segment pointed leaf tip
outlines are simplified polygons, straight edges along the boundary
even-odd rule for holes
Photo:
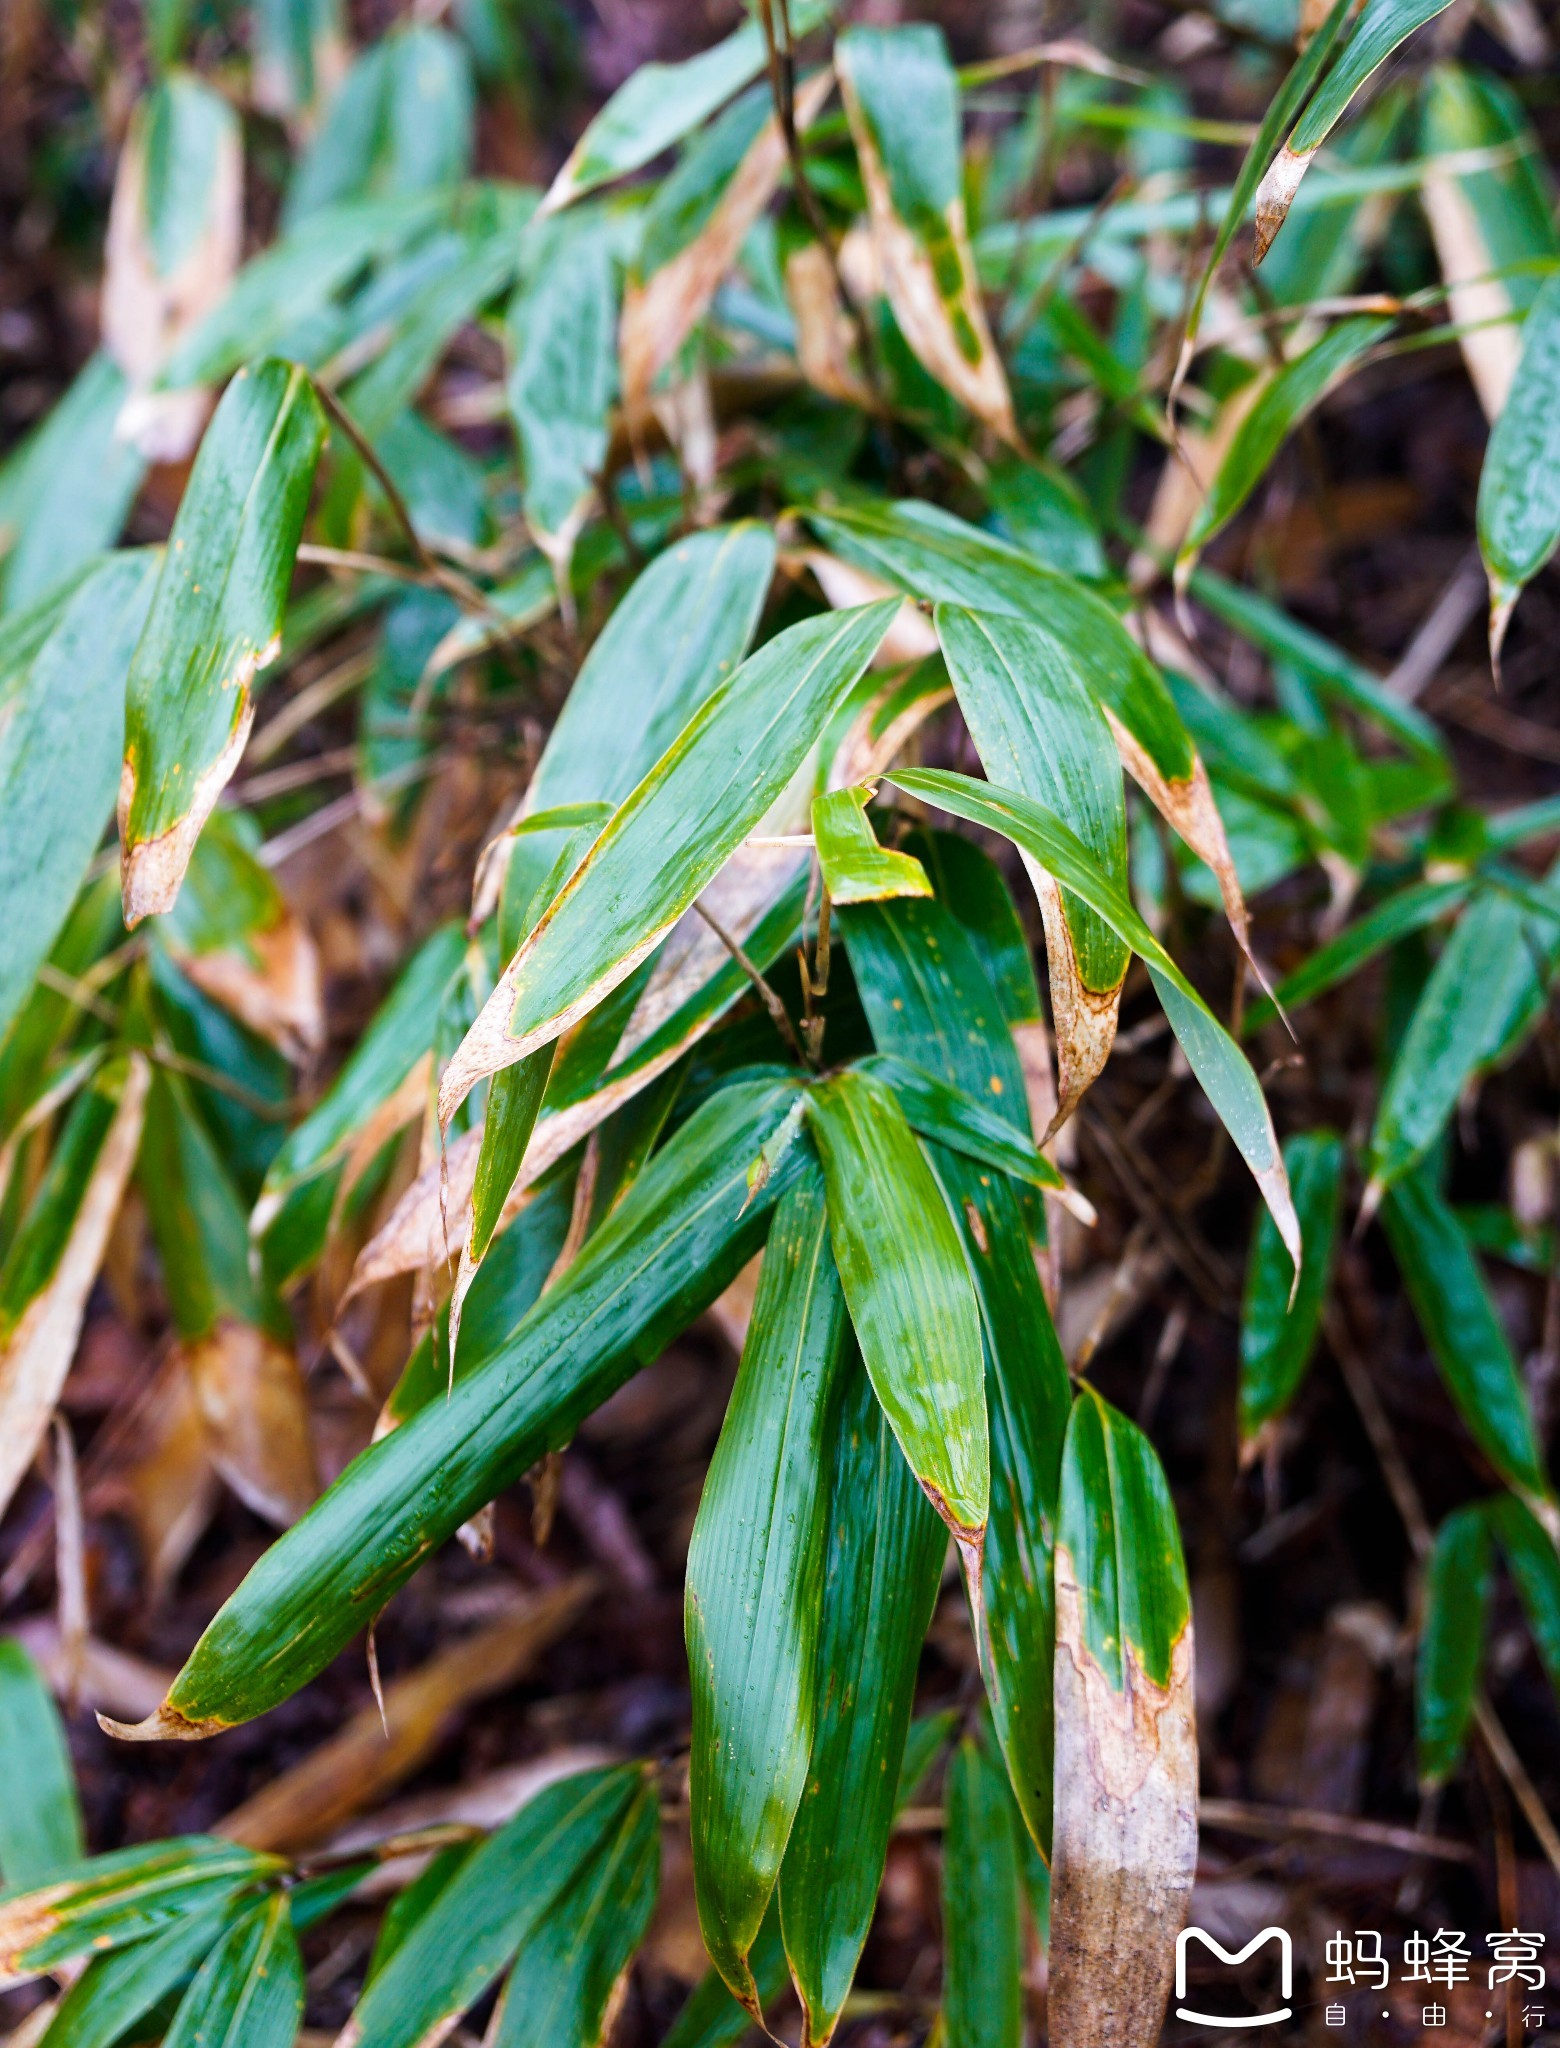
[[[138,1723],[123,1723],[99,1711],[94,1714],[98,1724],[104,1733],[118,1740],[130,1742],[161,1740],[188,1742],[204,1740],[223,1731],[229,1724],[218,1718],[191,1721],[165,1700],[154,1712]]]

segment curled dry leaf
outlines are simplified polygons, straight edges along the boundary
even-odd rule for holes
[[[1081,974],[1062,892],[1052,876],[1027,854],[1023,862],[1039,902],[1045,932],[1057,1069],[1057,1101],[1050,1120],[1039,1132],[1039,1144],[1046,1145],[1069,1119],[1080,1100],[1106,1065],[1114,1043],[1125,973],[1112,987],[1092,989]]]
[[[0,1512],[8,1505],[42,1440],[69,1370],[90,1293],[136,1156],[149,1080],[146,1058],[133,1053],[105,1068],[77,1105],[73,1121],[78,1144],[62,1143],[54,1168],[15,1243],[0,1281]],[[23,1295],[23,1283],[40,1281]]]
[[[693,240],[645,280],[631,280],[625,289],[619,341],[622,400],[630,422],[643,419],[655,380],[672,360],[707,309],[752,227],[769,205],[787,165],[786,143],[777,117],[772,114],[752,143],[704,226]],[[795,119],[798,132],[804,132],[820,113],[833,88],[833,71],[825,70],[802,83],[796,92]]]
[[[101,323],[105,346],[124,372],[129,386],[116,431],[151,461],[178,462],[192,454],[209,410],[209,395],[200,387],[169,391],[152,388],[177,347],[227,294],[239,264],[243,221],[243,161],[240,124],[224,100],[189,74],[176,74],[160,84],[136,110],[118,166],[106,240]],[[148,160],[155,153],[172,168],[149,180]]]
[[[307,1398],[293,1349],[262,1329],[233,1320],[222,1320],[210,1336],[185,1346],[183,1357],[206,1435],[211,1461],[224,1480],[251,1510],[276,1526],[289,1526],[307,1510],[318,1491]]]
[[[221,1834],[255,1848],[295,1851],[330,1836],[409,1777],[448,1735],[455,1715],[472,1703],[509,1687],[563,1633],[596,1589],[590,1578],[578,1577],[523,1602],[516,1610],[454,1644],[384,1689],[384,1717],[372,1702],[333,1737],[259,1791],[218,1825]]]
[[[138,1406],[129,1438],[113,1459],[97,1493],[103,1503],[123,1512],[135,1530],[151,1602],[157,1605],[205,1530],[220,1492],[208,1447],[207,1434],[189,1374],[177,1352],[166,1356]],[[165,1686],[135,1712],[148,1713],[165,1692]],[[125,1710],[110,1696],[105,1702],[117,1711]]]

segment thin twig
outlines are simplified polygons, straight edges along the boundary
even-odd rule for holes
[[[736,939],[729,933],[697,898],[693,907],[750,981],[780,1033],[799,1063],[806,1064],[805,1054],[784,1004],[772,987],[752,962]]]
[[[377,482],[397,523],[402,527],[412,551],[424,571],[464,608],[486,613],[493,609],[485,595],[464,576],[439,560],[418,533],[405,500],[368,439],[327,384],[316,377],[313,385],[328,415],[356,451]]]

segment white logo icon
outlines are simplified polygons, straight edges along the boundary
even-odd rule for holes
[[[1177,1937],[1176,1952],[1175,1991],[1179,2002],[1186,1997],[1187,1945],[1195,1938],[1224,1963],[1235,1967],[1245,1961],[1260,1947],[1272,1939],[1278,1941],[1280,1952],[1280,1994],[1286,2002],[1280,2009],[1250,2016],[1214,2016],[1188,2009],[1178,2002],[1176,2017],[1188,2022],[1218,2028],[1243,2028],[1270,2025],[1290,2018],[1293,2014],[1287,2001],[1292,1997],[1292,1943],[1288,1932],[1276,1926],[1265,1928],[1236,1953],[1226,1950],[1218,1940],[1198,1927],[1186,1927]]]

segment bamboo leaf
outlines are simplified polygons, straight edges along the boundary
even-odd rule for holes
[[[787,1846],[778,1889],[785,1949],[804,2012],[803,2048],[824,2048],[839,2018],[870,1926],[882,1879],[910,1717],[919,1651],[934,1608],[947,1535],[916,1482],[859,1360],[851,1360],[841,1395],[818,1638],[817,1715],[805,1788]],[[761,1979],[762,1965],[755,1950],[754,1974]]]
[[[662,2048],[736,2048],[754,2026],[751,2013],[734,1998],[719,1972],[711,1968],[691,1992],[664,2039]],[[786,1957],[781,1938],[778,1904],[772,1900],[750,1954],[750,1965],[761,2003],[769,2009],[788,1983]]]
[[[1169,824],[1217,875],[1227,916],[1242,948],[1249,953],[1246,913],[1224,829],[1202,762],[1163,679],[1107,604],[1071,578],[1043,568],[1032,556],[934,505],[898,501],[807,510],[808,524],[848,561],[916,598],[1024,619],[1041,628],[1066,655],[1107,716],[1123,764]]]
[[[105,351],[91,356],[62,398],[0,466],[0,611],[21,612],[71,583],[100,550],[116,543],[147,467],[141,453],[114,433],[127,390],[123,374]]]
[[[1490,636],[1492,663],[1497,667],[1507,622],[1523,587],[1537,574],[1560,544],[1560,409],[1554,402],[1560,383],[1560,275],[1545,284],[1523,322],[1521,360],[1507,400],[1492,428],[1481,473],[1478,498],[1478,539],[1490,585]]]
[[[1519,1593],[1541,1664],[1556,1697],[1560,1699],[1560,1557],[1553,1533],[1541,1525],[1529,1508],[1515,1496],[1503,1494],[1487,1504],[1486,1512]]]
[[[48,1169],[0,1269],[0,1513],[8,1505],[42,1441],[69,1370],[87,1304],[137,1152],[149,1079],[146,1061],[138,1054],[121,1054],[105,1063],[77,1098]]]
[[[482,1366],[359,1456],[299,1523],[270,1548],[210,1624],[157,1713],[128,1734],[195,1738],[254,1717],[290,1695],[352,1638],[433,1549],[547,1451],[569,1442],[578,1423],[716,1296],[758,1247],[770,1210],[802,1167],[794,1152],[751,1199],[746,1173],[756,1151],[791,1105],[790,1085],[754,1080],[725,1088],[684,1123],[570,1267]],[[374,1541],[362,1543],[363,1516],[372,1517]]]
[[[1024,2037],[1022,1981],[1022,1918],[1018,1851],[1009,1796],[1001,1774],[974,1740],[966,1738],[955,1752],[948,1771],[942,1893],[945,1950],[942,2019],[947,2048],[1020,2048]]]
[[[18,1983],[80,1956],[116,1950],[154,1934],[197,1909],[224,1901],[241,1889],[276,1873],[281,1861],[211,1836],[189,1836],[126,1849],[75,1864],[38,1889],[8,1889],[0,1895],[0,1978]]]
[[[634,971],[689,907],[799,769],[827,721],[865,670],[897,607],[889,600],[851,613],[827,615],[787,628],[754,654],[693,714],[683,731],[620,806],[585,859],[510,963],[440,1083],[440,1117],[445,1126],[475,1082],[552,1041]]]
[[[219,1473],[251,1510],[279,1527],[295,1522],[315,1498],[317,1486],[307,1402],[286,1316],[277,1300],[250,1269],[247,1217],[217,1147],[195,1111],[185,1078],[160,1068],[153,1079],[141,1152],[140,1183],[158,1248],[183,1360],[205,1429],[209,1454]]]
[[[1256,192],[1257,231],[1254,259],[1259,264],[1281,228],[1312,159],[1361,86],[1408,36],[1443,11],[1451,0],[1367,0],[1346,42],[1277,156],[1271,161]]]
[[[937,609],[937,630],[960,706],[988,776],[1038,799],[1066,821],[1119,889],[1126,888],[1127,856],[1125,805],[1117,750],[1109,726],[1067,645],[1039,626],[942,604]],[[1051,1130],[1069,1115],[1109,1058],[1130,950],[1105,921],[1031,860],[1027,864],[1044,917],[1060,1095]]]
[[[660,1859],[659,1817],[653,1775],[641,1768],[637,1788],[563,1890],[525,1934],[489,2034],[494,2048],[598,2048],[609,2036],[626,1987],[627,1972],[649,1924],[656,1900]]]
[[[6,906],[0,945],[0,1034],[10,1025],[58,935],[113,813],[123,742],[123,696],[127,671],[150,602],[157,556],[148,550],[116,554],[88,574],[58,605],[48,604],[9,622],[9,632],[25,645],[38,625],[45,629],[34,652],[0,688],[0,899]]]
[[[766,212],[787,169],[787,144],[777,115],[762,116],[771,96],[766,86],[760,86],[737,103],[662,187],[646,221],[639,268],[625,289],[620,341],[624,406],[629,422],[643,423],[656,379],[672,362],[704,316],[753,227]],[[793,121],[798,133],[806,133],[833,90],[833,73],[827,70],[801,81],[794,95]]]
[[[618,224],[601,214],[540,229],[533,238],[526,273],[509,306],[508,319],[512,364],[506,388],[522,454],[525,515],[534,539],[548,556],[560,585],[566,585],[570,558],[607,454],[610,409],[617,394]]]
[[[305,1998],[304,1969],[286,1895],[276,1891],[237,1917],[205,1959],[181,2002],[165,2038],[165,2048],[292,2048],[303,2013]]]
[[[1301,1007],[1346,980],[1400,940],[1426,928],[1449,911],[1461,908],[1474,884],[1470,878],[1412,884],[1397,891],[1329,939],[1278,985],[1272,998],[1263,998],[1246,1013],[1245,1032],[1250,1036],[1276,1017],[1279,1003],[1290,1017]]]
[[[986,1634],[977,1637],[996,1733],[1025,1825],[1042,1853],[1050,1850],[1053,1764],[1051,1680],[1055,1641],[1052,1560],[1062,1448],[1070,1400],[1068,1380],[1020,1211],[1006,1180],[939,1146],[932,1160],[957,1224],[980,1306],[991,1461],[991,1502],[982,1567]],[[1023,1094],[1007,1080],[1014,1054],[993,990],[964,931],[940,904],[848,912],[843,922],[847,946],[876,1042],[933,1061],[967,1090],[1002,1081],[995,1094],[1012,1126],[1024,1119]]]
[[[956,1231],[936,1181],[892,1091],[860,1071],[843,1073],[809,1091],[807,1121],[822,1158],[834,1255],[869,1376],[909,1464],[961,1547],[978,1602],[979,1558],[988,1504],[989,1466],[977,1304]]]
[[[50,1693],[20,1641],[0,1637],[0,1756],[10,1789],[0,1811],[0,1879],[16,1889],[36,1887],[85,1854],[81,1812],[64,1728]]]
[[[1437,1191],[1426,1168],[1395,1182],[1382,1203],[1381,1219],[1427,1343],[1453,1401],[1478,1446],[1501,1477],[1531,1500],[1552,1501],[1552,1494],[1523,1385],[1475,1255],[1460,1225]]]
[[[1056,1554],[1056,1801],[1050,1932],[1050,2027],[1058,2048],[1099,2041],[1144,2048],[1158,2040],[1171,1980],[1175,1936],[1185,1919],[1197,1857],[1197,1760],[1192,1689],[1192,1628],[1189,1592],[1173,1505],[1153,1447],[1137,1428],[1084,1385],[1074,1403],[1063,1460]]]
[[[323,1250],[335,1202],[368,1167],[385,1142],[421,1113],[427,1092],[426,1067],[442,992],[464,962],[465,936],[458,923],[439,925],[415,952],[321,1100],[289,1134],[270,1165],[250,1222],[251,1236],[261,1244],[266,1273],[279,1286],[307,1270]]]
[[[529,813],[582,801],[622,802],[665,753],[691,718],[729,678],[749,647],[771,580],[776,552],[773,531],[754,520],[687,535],[655,557],[626,590],[591,648],[551,732],[526,798]]]
[[[161,1931],[93,1959],[68,1990],[52,2020],[46,2038],[50,2048],[114,2048],[136,2024],[186,1982],[218,1940],[239,1909],[232,1897],[218,1897],[215,1902],[197,1903],[171,1920]]]
[[[1341,1207],[1344,1153],[1341,1141],[1331,1132],[1319,1131],[1290,1138],[1284,1148],[1284,1160],[1301,1229],[1303,1254],[1300,1282],[1291,1299],[1291,1259],[1266,1211],[1257,1216],[1247,1270],[1241,1329],[1239,1410],[1242,1442],[1252,1447],[1263,1429],[1287,1410],[1309,1365],[1331,1281]]]
[[[1245,414],[1209,486],[1175,562],[1177,589],[1185,590],[1198,555],[1240,508],[1268,472],[1283,442],[1356,362],[1392,325],[1390,318],[1364,315],[1338,321],[1326,334],[1276,373]]]
[[[646,1790],[643,1767],[627,1765],[580,1773],[545,1786],[461,1865],[368,1985],[337,2048],[412,2048],[441,2039],[523,1947],[546,1928],[550,1916],[563,1909],[604,1849],[643,1806]]]
[[[543,204],[545,212],[554,212],[601,185],[637,170],[694,130],[761,73],[767,60],[763,31],[756,21],[748,21],[720,44],[678,64],[650,63],[640,65],[591,121],[549,189]],[[790,17],[793,34],[800,37],[825,16],[824,6],[801,4]]]
[[[834,903],[841,905],[901,896],[930,896],[933,888],[920,863],[905,853],[886,850],[879,845],[865,810],[873,792],[867,786],[855,786],[814,797],[812,809],[813,832],[823,880]]]
[[[1244,220],[1283,135],[1311,93],[1334,52],[1354,9],[1355,0],[1334,0],[1320,26],[1310,38],[1270,104],[1241,164],[1190,309],[1172,385],[1172,399],[1183,381],[1192,359],[1209,291],[1238,228]]]
[[[944,771],[902,770],[890,778],[896,787],[1009,838],[1097,911],[1146,963],[1156,990],[1192,1068],[1251,1171],[1299,1273],[1301,1253],[1300,1231],[1270,1116],[1257,1079],[1243,1055],[1124,896],[1113,887],[1066,824],[1029,798]]]
[[[1491,1588],[1490,1530],[1483,1505],[1474,1504],[1451,1515],[1441,1525],[1426,1569],[1415,1681],[1418,1774],[1422,1787],[1433,1789],[1443,1785],[1462,1761],[1484,1661]]]
[[[305,371],[271,358],[233,378],[202,444],[169,541],[144,629],[132,657],[126,691],[126,748],[119,811],[126,924],[172,907],[199,832],[238,763],[253,719],[252,679],[277,653],[283,612],[324,430],[323,414]]]
[[[893,1088],[912,1130],[969,1159],[1040,1188],[1068,1193],[1072,1202],[1090,1216],[1090,1207],[1068,1189],[1060,1172],[1027,1137],[1019,1135],[1008,1117],[902,1057],[879,1054],[858,1063],[858,1070],[874,1075]]]
[[[1371,1135],[1369,1161],[1374,1190],[1393,1186],[1423,1159],[1444,1128],[1469,1081],[1518,1045],[1541,1013],[1546,985],[1560,959],[1560,867],[1559,863],[1539,887],[1540,901],[1552,897],[1556,908],[1551,921],[1534,916],[1532,906],[1495,887],[1481,891],[1457,921],[1421,993],[1385,1080]]]
[[[287,194],[283,222],[289,230],[323,209],[353,198],[410,195],[447,186],[465,174],[472,154],[474,114],[470,57],[464,42],[434,23],[417,20],[399,26],[360,55],[330,101],[325,118],[297,166]]]
[[[742,1363],[705,1484],[689,1550],[685,1615],[694,1712],[690,1776],[695,1888],[706,1948],[732,1991],[760,2022],[763,2002],[749,1962],[779,1871],[811,1754],[817,1669],[818,1589],[824,1554],[836,1393],[849,1342],[849,1324],[833,1261],[823,1187],[811,1176],[782,1201],[770,1233]]]
[[[918,24],[895,28],[851,27],[836,42],[835,59],[869,204],[873,238],[886,295],[907,342],[929,373],[989,428],[1015,447],[1021,442],[1006,378],[986,320],[967,229],[961,175],[961,124],[958,83],[940,26]]]

